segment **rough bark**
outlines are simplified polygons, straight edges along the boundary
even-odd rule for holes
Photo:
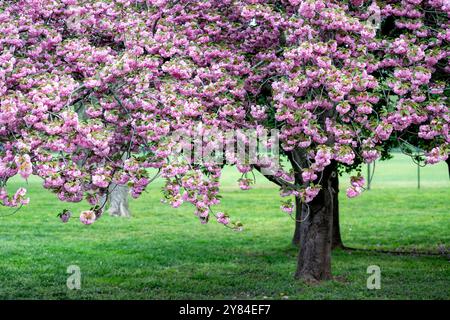
[[[109,215],[113,216],[124,217],[130,217],[131,213],[129,209],[128,200],[129,187],[124,185],[119,185],[111,184],[110,189],[109,206],[108,211]]]
[[[336,170],[335,173],[331,177],[332,181],[333,203],[332,201],[333,218],[332,241],[332,249],[339,248],[344,248],[342,240],[340,231],[339,212],[339,202],[338,198],[339,188],[339,178]],[[306,209],[302,206],[299,198],[296,198],[296,217],[295,228],[293,237],[292,242],[293,245],[298,246],[300,245],[301,225],[302,210]]]
[[[332,163],[331,165],[327,166],[323,172],[322,181],[322,188],[318,195],[309,203],[306,205],[306,209],[302,210],[302,220],[300,232],[300,246],[297,269],[295,277],[301,279],[308,281],[319,281],[331,279],[331,256],[332,240],[333,210],[332,206],[333,200],[332,179],[336,169],[336,164]]]

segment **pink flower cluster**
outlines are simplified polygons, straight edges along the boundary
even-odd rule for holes
[[[349,198],[352,198],[357,196],[360,195],[364,188],[365,181],[363,177],[361,176],[355,176],[351,177],[351,184],[349,188],[347,189],[346,193]]]
[[[10,207],[16,207],[29,204],[30,199],[25,197],[27,190],[24,188],[19,188],[15,193],[13,196],[9,196],[5,188],[0,188],[0,204]]]
[[[89,225],[95,222],[96,218],[96,215],[94,211],[92,210],[89,210],[81,212],[80,216],[80,220],[83,224],[88,225]]]

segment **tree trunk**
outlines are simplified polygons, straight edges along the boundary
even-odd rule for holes
[[[295,174],[295,182],[298,186],[303,184],[303,179],[301,174],[302,168],[308,166],[307,161],[306,154],[303,150],[299,149],[295,149],[290,153],[288,153],[288,157],[290,161],[291,165],[294,170]],[[298,246],[300,245],[301,226],[302,210],[303,210],[302,205],[301,199],[298,197],[296,197],[295,202],[295,208],[296,212],[295,219],[295,228],[293,237],[292,242],[293,245]]]
[[[322,183],[322,188],[318,195],[309,203],[303,205],[307,208],[302,211],[302,220],[300,232],[300,249],[298,257],[298,265],[295,277],[308,281],[318,281],[331,279],[331,256],[332,240],[333,218],[333,210],[332,205],[333,201],[332,182],[333,177],[336,173],[336,163],[332,163],[323,170]]]
[[[446,160],[446,162],[448,166],[448,171],[449,177],[450,179],[450,155]]]
[[[340,231],[339,214],[339,202],[338,198],[339,188],[339,178],[336,170],[331,176],[332,182],[333,196],[332,209],[327,209],[333,211],[333,218],[332,241],[332,249],[339,248],[344,248],[342,240]],[[302,206],[299,198],[296,198],[296,205],[295,228],[293,237],[292,242],[293,245],[298,246],[300,245],[301,225],[302,214],[302,210],[306,208]]]
[[[339,176],[337,170],[332,173],[331,178],[332,196],[333,194],[332,201],[333,220],[332,229],[332,249],[340,248],[344,248],[341,236],[340,228],[339,213],[339,201],[338,197],[339,193]]]
[[[302,208],[303,208],[299,197],[296,197],[295,202],[296,200],[295,207],[296,212],[295,219],[295,228],[292,243],[295,247],[300,245],[300,234],[301,226]]]
[[[130,217],[131,215],[129,208],[128,201],[129,186],[121,185],[111,184],[110,189],[109,206],[108,213],[112,216],[126,217]]]

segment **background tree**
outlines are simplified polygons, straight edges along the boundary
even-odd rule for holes
[[[109,215],[113,216],[122,217],[130,217],[131,213],[129,207],[129,187],[125,185],[119,185],[112,183],[109,188],[109,199],[106,199],[105,195],[99,203],[104,203],[101,201],[108,201],[108,208],[107,210]]]

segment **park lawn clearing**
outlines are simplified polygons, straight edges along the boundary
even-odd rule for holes
[[[448,255],[450,244],[450,186],[446,163],[421,168],[421,189],[417,190],[417,169],[408,157],[397,154],[391,161],[378,162],[371,190],[354,199],[345,199],[345,189],[348,185],[347,179],[341,178],[340,206],[342,235],[345,245],[366,250],[337,250],[333,252],[332,268],[335,280],[313,285],[293,280],[297,250],[290,245],[294,225],[289,216],[279,210],[280,200],[277,187],[259,176],[255,189],[248,191],[239,191],[236,181],[240,176],[234,168],[228,168],[224,174],[223,201],[219,207],[244,224],[244,232],[231,231],[213,221],[207,225],[201,225],[193,215],[193,208],[187,204],[175,209],[160,203],[161,181],[151,185],[141,199],[131,201],[132,219],[105,217],[90,226],[82,225],[78,219],[79,212],[89,207],[86,203],[66,204],[58,202],[55,195],[43,189],[39,180],[32,178],[27,183],[18,178],[8,185],[12,189],[23,186],[29,190],[31,203],[12,216],[0,217],[0,299],[450,299],[450,265]],[[69,290],[66,285],[67,268],[72,265],[80,266],[82,277],[80,290]],[[381,270],[381,290],[368,290],[366,286],[369,265],[378,265]],[[72,210],[75,216],[65,225],[55,216],[65,208]],[[418,254],[386,254],[375,250],[410,251]],[[1,207],[0,215],[10,214],[12,209]]]

